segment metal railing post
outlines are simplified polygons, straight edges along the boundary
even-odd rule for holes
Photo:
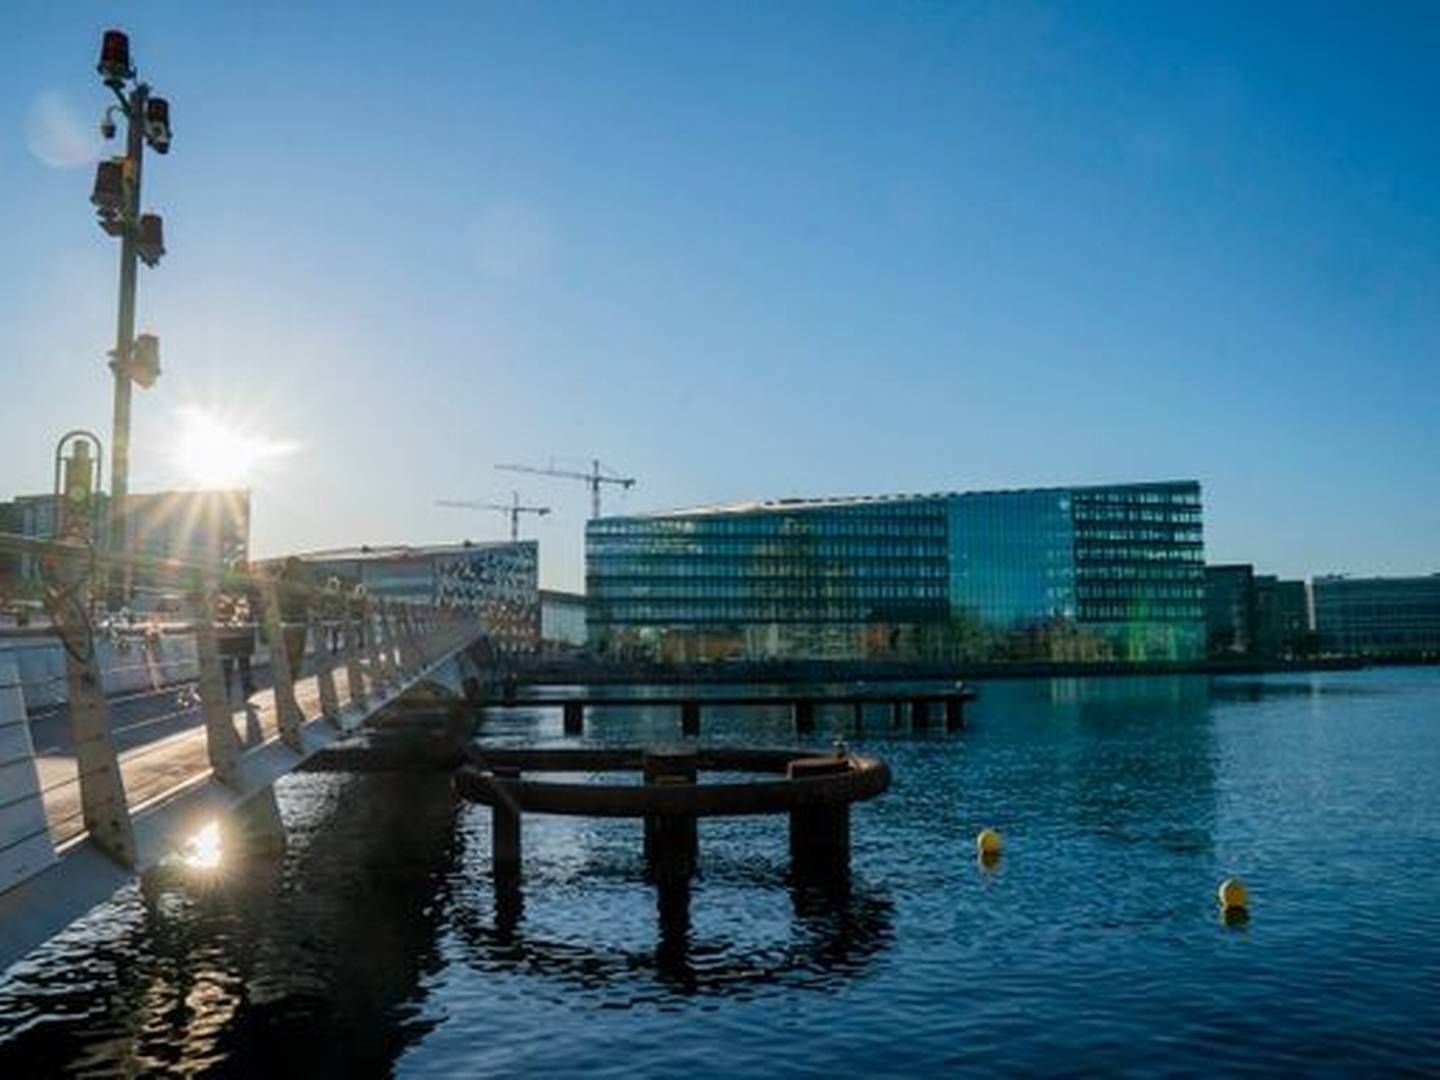
[[[294,681],[284,637],[284,626],[276,581],[268,574],[260,574],[259,581],[266,635],[269,646],[269,655],[277,720],[281,739],[291,749],[303,753],[303,741],[301,733],[304,718],[295,696]]]
[[[238,763],[241,753],[240,742],[234,727],[222,666],[214,620],[215,591],[207,585],[196,592],[192,600],[193,619],[199,675],[198,683],[206,734],[208,758],[212,769],[221,782],[234,786],[238,781]]]

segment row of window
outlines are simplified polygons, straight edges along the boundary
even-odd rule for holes
[[[1199,545],[1179,547],[1119,547],[1092,545],[1076,545],[1076,561],[1090,561],[1114,563],[1123,561],[1146,562],[1191,562],[1203,564],[1203,550]]]
[[[878,578],[943,579],[948,575],[947,567],[943,560],[909,561],[887,560],[832,562],[770,558],[728,561],[675,558],[611,558],[589,562],[587,577],[595,581],[628,577],[648,580],[660,578],[752,578],[853,579]]]
[[[1148,542],[1199,543],[1203,541],[1202,531],[1198,529],[1124,528],[1109,528],[1079,527],[1073,534],[1078,541]]]
[[[1198,486],[1188,485],[1184,488],[1152,489],[1135,489],[1077,490],[1072,493],[1076,505],[1112,504],[1161,505],[1200,507],[1201,503]]]
[[[1166,565],[1124,563],[1120,564],[1082,563],[1077,568],[1077,579],[1084,581],[1178,580],[1200,582],[1205,581],[1203,567],[1194,564]]]
[[[1081,622],[1095,621],[1175,620],[1179,621],[1200,620],[1204,618],[1203,607],[1199,605],[1178,603],[1146,603],[1142,605],[1122,603],[1081,603]]]
[[[880,542],[867,542],[799,539],[662,539],[632,539],[589,540],[585,549],[589,557],[686,555],[695,557],[728,556],[795,558],[800,557],[945,558],[946,548],[943,544],[918,542],[909,539]]]
[[[598,589],[590,589],[590,595],[598,603],[639,598],[701,600],[716,599],[745,599],[790,600],[797,603],[807,603],[816,600],[893,599],[944,599],[947,592],[943,583],[884,582],[844,583],[814,583],[796,582],[774,583],[662,583],[640,582],[624,583],[606,582]]]
[[[945,606],[922,602],[881,605],[850,603],[794,607],[786,605],[747,603],[718,603],[701,606],[638,601],[595,606],[589,618],[589,624],[598,625],[656,622],[668,624],[692,622],[721,623],[795,622],[862,622],[880,619],[894,621],[943,622],[946,615]]]
[[[1076,588],[1076,595],[1082,600],[1131,599],[1148,599],[1152,598],[1205,600],[1204,586],[1162,585],[1146,583],[1129,584],[1081,585]]]
[[[1075,521],[1099,521],[1148,522],[1174,524],[1202,524],[1201,511],[1186,509],[1141,509],[1119,506],[1076,506],[1073,516]]]
[[[749,537],[764,539],[782,536],[944,537],[946,529],[945,519],[931,508],[924,514],[905,517],[871,517],[852,515],[829,517],[814,516],[764,515],[730,518],[642,519],[602,519],[587,524],[587,536],[680,538],[701,537]]]

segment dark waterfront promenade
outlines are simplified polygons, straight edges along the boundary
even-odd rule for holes
[[[490,870],[489,810],[457,802],[443,774],[294,775],[278,787],[291,845],[279,860],[229,862],[210,880],[150,879],[8,972],[0,987],[0,1073],[195,1071],[324,1075],[816,1075],[996,1070],[1361,1072],[1440,1068],[1440,866],[1438,671],[1432,667],[1213,680],[1195,677],[1029,681],[985,685],[963,733],[892,731],[875,724],[851,744],[892,764],[893,790],[855,809],[852,872],[843,886],[822,887],[789,878],[784,828],[762,819],[702,821],[699,874],[687,885],[657,889],[639,856],[638,821],[527,817],[525,870],[518,885],[497,887]],[[628,745],[675,737],[673,708],[619,710],[583,740],[565,737],[555,710],[514,710],[486,721],[485,745]],[[706,725],[705,743],[780,745],[794,740],[784,709]],[[1224,926],[1215,908],[1215,883],[1236,872],[1251,885],[1253,914],[1245,926]],[[992,868],[976,864],[972,837],[983,824],[1003,830],[1007,850]],[[826,746],[849,709],[820,715],[814,744]]]

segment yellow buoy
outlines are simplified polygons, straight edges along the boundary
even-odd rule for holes
[[[1219,903],[1222,909],[1226,911],[1247,911],[1249,906],[1247,889],[1241,880],[1237,878],[1228,878],[1220,883],[1217,892]]]
[[[993,857],[999,855],[1002,847],[1002,838],[998,831],[988,827],[983,829],[977,834],[976,845],[978,854],[983,857]]]

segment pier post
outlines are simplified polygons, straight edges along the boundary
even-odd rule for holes
[[[820,873],[840,872],[848,868],[850,847],[850,808],[847,802],[798,808],[790,812],[789,833],[792,868],[799,872]],[[792,780],[842,773],[850,770],[849,759],[842,757],[816,757],[791,761],[786,774]]]
[[[206,734],[208,759],[215,776],[225,785],[234,785],[238,778],[237,766],[240,755],[240,742],[235,730],[223,673],[214,621],[214,591],[207,586],[198,590],[192,601],[192,616],[199,674],[198,683]]]
[[[856,734],[863,734],[864,728],[864,702],[856,700],[853,705],[853,729]]]
[[[647,815],[644,824],[644,853],[654,872],[661,877],[688,877],[694,870],[698,847],[697,821],[693,815]],[[677,747],[646,751],[642,765],[645,783],[659,785],[695,785],[698,774],[698,759],[694,748]]]
[[[686,700],[681,703],[681,720],[682,734],[694,738],[700,734],[700,718],[701,708],[699,700]]]
[[[916,731],[928,730],[929,724],[929,702],[922,698],[911,699],[910,706],[911,728]]]
[[[584,703],[580,701],[566,701],[563,706],[563,712],[564,734],[572,736],[583,735],[584,726]]]
[[[495,767],[491,771],[497,793],[496,801],[492,809],[492,863],[495,876],[518,874],[521,858],[521,813],[517,803],[503,782],[518,781],[521,776],[520,769],[512,767]]]
[[[799,734],[808,734],[814,731],[814,701],[809,699],[800,699],[792,703],[792,714],[795,732]]]
[[[897,699],[891,703],[890,714],[890,723],[892,729],[898,729],[904,727],[904,703]]]
[[[953,732],[964,726],[964,701],[963,696],[957,693],[946,697],[944,705],[946,731]]]

